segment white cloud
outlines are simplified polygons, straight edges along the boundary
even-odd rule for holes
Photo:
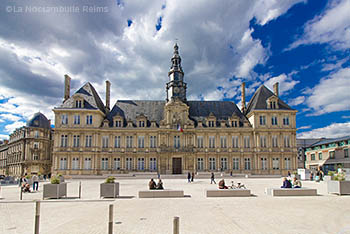
[[[345,68],[331,74],[328,78],[322,80],[313,88],[309,90],[310,96],[306,99],[306,103],[313,112],[308,115],[319,115],[327,113],[339,111],[350,110],[350,94],[349,90],[350,84],[350,68]]]
[[[303,126],[298,128],[298,130],[309,129],[313,126],[309,125],[306,125],[308,126]]]
[[[334,48],[343,50],[344,49],[350,49],[350,13],[350,0],[332,0],[328,5],[326,10],[322,14],[317,16],[313,19],[306,23],[304,30],[304,35],[298,40],[291,45],[289,49],[294,48],[300,45],[304,44],[323,43],[327,43],[331,44]]]
[[[284,74],[282,74],[278,76],[269,78],[268,80],[264,82],[264,85],[268,87],[271,90],[273,90],[273,85],[277,82],[279,82],[279,95],[281,95],[281,96],[290,90],[294,88],[294,86],[300,82],[292,79],[291,75],[287,75],[283,73]]]
[[[346,58],[340,60],[336,60],[336,62],[334,63],[329,63],[323,64],[322,72],[323,71],[332,71],[340,69],[344,63],[348,61],[348,60],[347,56]]]
[[[14,123],[6,125],[5,127],[5,131],[10,134],[11,133],[16,129],[21,127],[25,125],[27,123],[23,122],[14,122]]]
[[[321,137],[328,138],[332,138],[346,136],[350,135],[350,122],[345,122],[347,123],[334,123],[328,126],[321,128],[311,130],[311,131],[299,133],[297,135],[298,138],[323,138]]]
[[[11,114],[0,114],[0,118],[3,120],[8,120],[13,122],[18,121],[22,118],[21,117]]]
[[[305,96],[300,96],[298,97],[297,97],[293,99],[289,100],[288,104],[292,106],[296,106],[301,104],[304,103],[305,99]]]
[[[9,136],[8,135],[0,134],[0,138],[1,140],[5,140],[9,139]]]

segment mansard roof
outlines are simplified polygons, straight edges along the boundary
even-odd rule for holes
[[[35,113],[33,117],[27,121],[26,126],[29,127],[34,127],[50,129],[51,128],[50,123],[50,122],[46,117],[45,115],[39,112],[37,113]]]
[[[273,94],[273,92],[268,89],[265,85],[261,85],[257,90],[248,104],[247,109],[247,114],[252,111],[255,110],[267,110],[267,99],[268,99],[272,96],[278,97]],[[278,99],[278,105],[280,110],[293,110],[293,109],[279,98]]]
[[[84,101],[84,109],[98,109],[102,111],[103,112],[105,112],[104,104],[93,86],[90,82],[88,82],[77,91],[58,108],[75,108],[74,97],[74,95],[79,94],[79,96],[83,97]]]

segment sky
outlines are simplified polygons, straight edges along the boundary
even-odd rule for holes
[[[297,138],[341,137],[350,133],[350,0],[333,0],[327,1],[307,0],[231,0],[223,1],[201,0],[152,0],[102,0],[0,0],[0,139],[5,139],[15,129],[24,125],[33,114],[40,111],[54,122],[53,108],[62,104],[64,89],[64,75],[68,74],[72,78],[71,95],[86,82],[93,84],[103,101],[105,96],[105,80],[111,81],[111,105],[121,99],[148,100],[166,100],[165,86],[174,44],[177,40],[187,83],[187,99],[192,100],[230,100],[241,106],[240,84],[246,82],[247,103],[258,87],[264,85],[271,89],[275,82],[279,82],[281,99],[297,110]]]

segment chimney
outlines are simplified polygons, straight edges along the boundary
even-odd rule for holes
[[[64,100],[63,102],[67,100],[68,98],[69,100],[70,94],[70,83],[71,79],[67,74],[63,77],[65,77],[65,81],[64,96]]]
[[[273,85],[274,93],[278,98],[279,94],[279,83],[277,82]]]
[[[110,110],[110,88],[111,84],[107,79],[106,84],[106,109],[109,110]]]
[[[241,109],[243,114],[244,114],[246,110],[246,106],[245,93],[245,82],[243,82],[241,86],[242,103],[242,107]]]

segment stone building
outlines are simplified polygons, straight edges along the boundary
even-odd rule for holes
[[[306,168],[313,170],[317,170],[321,166],[325,172],[330,171],[334,171],[338,167],[346,168],[350,168],[350,160],[349,156],[350,146],[350,136],[346,136],[338,138],[330,139],[324,139],[317,142],[311,145],[305,150],[306,154],[306,159],[305,164]]]
[[[238,108],[234,102],[228,101],[193,101],[187,100],[186,90],[187,86],[184,80],[184,73],[181,66],[177,43],[174,47],[174,54],[171,60],[171,67],[168,73],[169,81],[166,85],[166,100],[151,101],[139,100],[119,100],[110,108],[110,82],[106,80],[106,102],[105,106],[91,83],[87,83],[70,97],[70,77],[66,74],[63,104],[53,109],[55,116],[55,129],[53,159],[53,173],[70,174],[90,174],[94,175],[123,173],[134,171],[155,171],[168,174],[177,174],[195,171],[203,171],[207,172],[220,171],[247,174],[284,174],[297,168],[296,133],[296,125],[295,120],[296,110],[291,109],[278,95],[278,82],[274,86],[274,93],[264,86],[260,86],[246,107],[245,98],[245,83],[242,84],[242,111]]]
[[[318,142],[322,140],[322,138],[297,138],[296,141],[297,150],[298,154],[298,168],[305,168],[306,155],[305,151],[309,146]]]
[[[8,174],[6,168],[7,163],[6,162],[7,158],[8,146],[8,140],[3,140],[5,141],[0,141],[0,175],[6,175]]]
[[[27,122],[26,126],[16,129],[13,133],[9,135],[8,149],[7,150],[6,169],[9,176],[19,176],[34,173],[48,174],[51,172],[52,158],[52,146],[53,142],[52,138],[53,132],[50,125],[50,121],[41,113],[37,113]]]

